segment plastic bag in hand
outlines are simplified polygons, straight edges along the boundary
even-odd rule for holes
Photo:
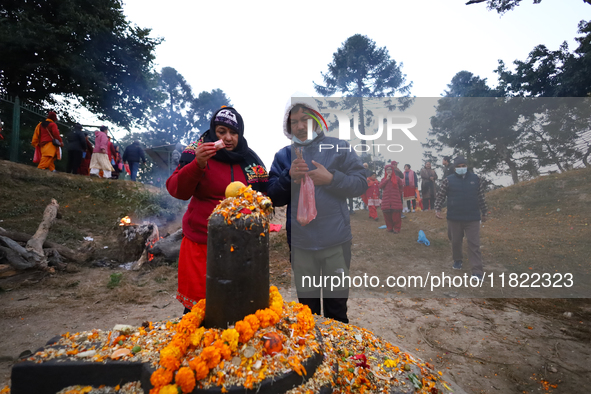
[[[300,225],[304,226],[311,222],[317,216],[317,212],[315,202],[315,191],[314,184],[311,178],[306,174],[304,178],[302,178],[299,197],[297,216],[297,220]]]

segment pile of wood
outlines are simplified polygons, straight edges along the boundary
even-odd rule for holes
[[[0,227],[0,278],[14,275],[24,270],[35,269],[52,273],[56,270],[65,270],[68,262],[81,264],[89,260],[93,253],[93,248],[83,252],[74,250],[47,240],[49,232],[56,219],[60,217],[58,202],[53,198],[50,204],[46,206],[41,223],[34,235],[6,230]],[[122,262],[127,263],[131,262],[131,269],[138,270],[147,262],[158,256],[157,263],[175,263],[178,259],[182,237],[182,229],[161,239],[157,224],[151,223],[146,223],[139,225],[127,225],[122,227],[119,240],[122,247]]]
[[[83,253],[75,251],[66,247],[46,240],[51,227],[58,216],[59,205],[55,199],[52,199],[51,202],[45,209],[42,220],[35,234],[31,236],[25,233],[11,232],[0,228],[0,259],[9,264],[0,264],[0,277],[10,276],[27,269],[37,269],[49,272],[53,272],[57,269],[65,269],[66,264],[65,261],[68,260],[73,262],[82,263],[90,257],[91,252]],[[23,247],[21,243],[27,243]]]

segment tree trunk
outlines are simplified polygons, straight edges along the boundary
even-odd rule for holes
[[[162,255],[166,261],[172,262],[176,262],[178,259],[180,251],[180,247],[182,240],[183,236],[182,229],[180,229],[167,237],[161,239],[155,243],[152,247],[148,249],[148,252],[155,255]]]
[[[561,172],[565,172],[565,170],[562,165],[558,156],[554,151],[551,146],[549,142],[545,139],[541,133],[534,131],[534,134],[539,137],[548,150],[549,153],[552,158],[552,160],[558,167]]]
[[[81,253],[71,249],[59,244],[46,240],[43,244],[43,248],[48,248],[57,250],[61,256],[65,257],[65,258],[78,263],[83,263],[89,259],[91,253]],[[28,242],[32,237],[31,235],[24,233],[0,230],[0,236],[3,236],[15,241],[20,242]]]
[[[6,237],[0,236],[0,244],[5,246],[0,246],[0,255],[7,260],[10,265],[16,269],[22,270],[34,267],[36,264],[33,254],[29,252],[12,239]]]
[[[45,270],[48,270],[48,263],[43,250],[43,244],[46,239],[51,226],[55,220],[59,206],[56,200],[52,199],[50,204],[46,207],[43,215],[43,219],[34,235],[27,243],[26,250],[33,254],[38,267]]]
[[[587,152],[584,154],[582,160],[585,167],[589,168],[590,166],[588,159],[591,154],[591,144],[588,148]]]
[[[520,182],[518,175],[517,166],[510,153],[507,147],[502,143],[496,143],[496,149],[499,154],[503,159],[508,166],[510,170],[513,182],[514,185]]]
[[[362,85],[361,81],[358,81],[358,86],[359,96],[358,100],[359,108],[359,130],[362,135],[366,135],[365,129],[365,125],[364,110],[362,92]],[[361,144],[364,145],[366,144],[366,140],[361,139]]]

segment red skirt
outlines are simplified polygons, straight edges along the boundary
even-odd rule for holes
[[[415,187],[409,186],[404,186],[403,191],[403,197],[406,198],[410,197],[415,198]]]
[[[187,308],[191,309],[198,301],[205,298],[206,280],[207,245],[196,243],[183,236],[180,250],[178,268],[178,286],[176,298]]]

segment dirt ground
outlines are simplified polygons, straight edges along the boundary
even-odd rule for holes
[[[352,324],[366,328],[394,344],[435,365],[468,393],[591,393],[591,304],[590,300],[445,298],[417,297],[409,292],[398,291],[381,298],[365,298],[353,293],[349,303],[349,316]],[[24,349],[34,351],[55,335],[98,328],[109,329],[119,323],[138,325],[147,320],[153,321],[181,316],[183,308],[175,299],[176,269],[170,266],[146,266],[139,272],[125,271],[116,264],[109,266],[70,267],[69,271],[55,274],[27,273],[0,280],[0,331],[4,334],[0,346],[0,386],[8,382],[12,363]],[[384,221],[375,222],[366,217],[366,211],[358,211],[351,219],[354,236],[351,275],[376,272],[396,273],[432,269],[449,265],[451,254],[446,237],[444,221],[437,221],[430,212],[409,213],[403,221],[402,232],[396,236],[378,228]],[[270,238],[270,267],[272,284],[277,285],[288,300],[293,299],[288,251],[283,230]],[[432,246],[427,247],[416,243],[418,229],[425,229]],[[485,263],[495,264],[494,255],[483,245]],[[120,284],[112,283],[114,273],[122,273]],[[490,225],[493,232],[494,220]]]

